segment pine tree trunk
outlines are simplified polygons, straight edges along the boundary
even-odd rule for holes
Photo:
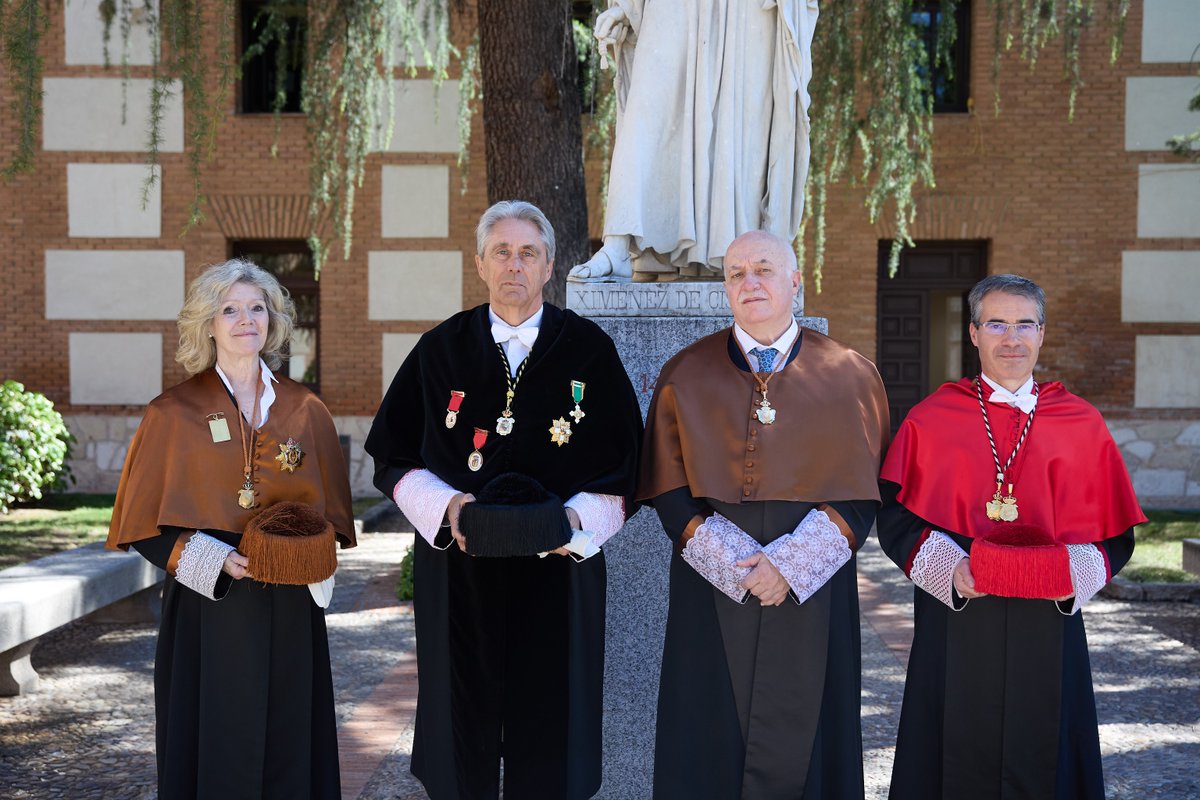
[[[589,259],[586,196],[582,158],[578,69],[571,25],[571,4],[566,0],[478,0],[482,101],[489,202],[511,199],[527,200],[541,208],[555,228],[557,243],[554,275],[546,288],[546,299],[556,305],[565,306],[565,277],[570,268]]]

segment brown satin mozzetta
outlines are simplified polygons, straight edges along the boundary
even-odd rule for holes
[[[762,425],[752,415],[759,397],[753,376],[734,365],[728,353],[729,329],[701,339],[669,360],[660,374],[648,415],[637,498],[644,501],[687,485],[692,495],[733,503],[779,500],[818,502],[879,499],[877,477],[889,429],[886,396],[875,366],[860,354],[814,331],[804,329],[798,356],[773,378],[768,395],[779,416],[773,425]]]
[[[353,517],[345,463],[332,419],[319,399],[305,388],[282,376],[275,385],[276,397],[266,422],[255,434],[257,444],[253,456],[253,475],[259,506],[248,510],[238,506],[238,493],[243,481],[243,454],[236,440],[213,443],[207,415],[223,411],[227,418],[239,412],[215,370],[209,369],[174,387],[152,401],[132,441],[121,478],[108,538],[108,547],[126,549],[131,543],[158,535],[162,526],[241,533],[252,518],[276,502],[289,500],[307,503],[332,523],[343,548],[355,545]],[[275,457],[290,437],[299,443],[304,453],[294,473],[281,469]]]
[[[173,547],[167,562],[166,570],[167,574],[174,578],[177,574],[177,569],[179,561],[187,544],[196,533],[196,531],[190,531],[179,534]]]

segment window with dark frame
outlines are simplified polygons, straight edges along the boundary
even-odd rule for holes
[[[929,89],[932,95],[934,113],[964,113],[969,111],[970,85],[970,59],[971,21],[969,0],[962,0],[955,6],[954,17],[957,34],[955,41],[941,63],[936,63],[937,41],[943,18],[942,3],[937,1],[925,2],[918,1],[913,3],[912,22],[918,29],[926,55],[926,66],[921,69],[928,79]]]
[[[280,89],[286,94],[280,111],[284,113],[301,113],[301,86],[307,22],[307,3],[302,0],[284,5],[282,18],[274,22],[279,29],[268,37],[260,52],[247,57],[248,51],[256,47],[272,22],[266,11],[268,4],[265,0],[243,0],[239,4],[239,56],[241,60],[241,75],[239,97],[239,112],[243,114],[273,113],[277,93]],[[284,42],[281,65],[280,60],[280,39]],[[278,79],[282,67],[282,82]]]
[[[238,240],[230,243],[231,256],[249,260],[274,275],[289,293],[296,307],[292,339],[285,349],[283,373],[317,393],[320,386],[319,331],[320,310],[319,285],[315,275],[312,254],[304,240]]]

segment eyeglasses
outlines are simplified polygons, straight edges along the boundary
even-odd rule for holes
[[[1004,337],[1011,328],[1019,338],[1033,338],[1043,326],[1037,323],[1029,322],[1008,323],[992,320],[975,326],[991,336]]]

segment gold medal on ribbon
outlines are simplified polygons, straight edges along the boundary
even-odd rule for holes
[[[465,392],[453,390],[450,393],[445,421],[445,427],[449,429],[453,428],[456,423],[461,404],[465,396]]]
[[[488,435],[488,431],[480,428],[474,428],[473,444],[474,450],[469,456],[467,462],[468,466],[471,471],[479,471],[483,464],[483,457],[480,451],[486,442]]]

